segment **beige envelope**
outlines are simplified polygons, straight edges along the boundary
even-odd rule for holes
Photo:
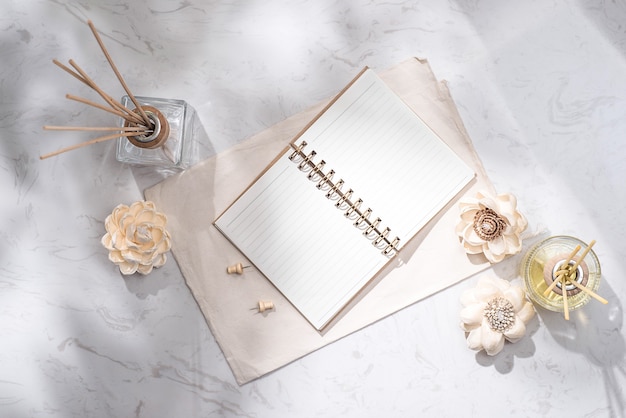
[[[211,223],[226,209],[291,140],[327,103],[323,103],[293,116],[254,136],[236,146],[158,184],[145,191],[145,199],[154,201],[157,208],[168,216],[168,229],[172,236],[172,252],[190,289],[240,385],[270,372],[491,266],[483,256],[467,256],[454,231],[459,218],[457,202],[453,201],[405,246],[396,259],[322,335],[314,329],[271,284],[266,278],[252,268],[246,269],[243,275],[227,275],[226,266],[239,262],[246,263],[246,259]],[[426,61],[413,58],[381,73],[381,78],[476,172],[476,178],[463,193],[470,196],[480,189],[493,193],[493,188],[469,139],[445,84],[437,81]],[[251,310],[260,300],[272,300],[275,310],[260,313]]]

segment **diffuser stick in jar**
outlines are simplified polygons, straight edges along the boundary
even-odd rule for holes
[[[563,264],[563,265],[568,267],[569,263],[578,252],[581,248],[581,246],[577,245],[567,258],[565,260]],[[559,275],[552,283],[544,292],[544,296],[547,296],[555,288],[559,281]]]
[[[567,314],[582,307],[594,298],[602,303],[607,301],[596,294],[598,288],[600,284],[601,274],[600,264],[598,258],[592,249],[595,240],[588,245],[584,242],[574,237],[561,235],[548,237],[532,246],[524,256],[521,273],[524,278],[525,286],[529,296],[536,305],[552,311]]]

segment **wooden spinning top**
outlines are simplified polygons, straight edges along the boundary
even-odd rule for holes
[[[144,105],[141,108],[151,122],[150,126],[147,126],[150,132],[143,132],[138,135],[126,137],[132,144],[140,148],[153,149],[157,148],[163,145],[169,136],[170,130],[169,124],[165,116],[156,107]],[[124,128],[135,128],[142,127],[137,122],[130,120],[126,120],[124,124]],[[137,107],[131,112],[138,114],[140,114]]]

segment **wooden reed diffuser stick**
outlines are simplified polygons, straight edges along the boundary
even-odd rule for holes
[[[42,127],[44,130],[59,131],[119,131],[141,133],[148,133],[153,131],[144,127],[91,127],[69,126],[53,126],[47,125]]]
[[[53,63],[71,75],[77,79],[90,87],[92,86],[79,74],[75,72],[68,67],[66,66],[56,59],[53,59]]]
[[[592,240],[582,254],[577,260],[570,270],[569,268],[570,273],[568,275],[568,280],[572,280],[573,275],[575,274],[576,270],[582,261],[587,255],[596,241]]]
[[[128,115],[130,118],[135,119],[144,125],[144,121],[136,115],[131,112],[122,105],[116,102],[106,93],[87,75],[85,71],[80,68],[71,58],[69,62],[80,74],[88,83],[89,86],[93,89],[113,108],[115,108]],[[149,122],[146,126],[150,126]]]
[[[566,287],[567,283],[567,277],[566,275],[562,275],[558,277],[560,277],[562,285],[562,295],[563,299],[564,315],[565,320],[569,320],[570,319],[569,310],[569,304],[567,291]]]
[[[143,110],[141,106],[131,92],[110,56],[96,29],[91,20],[87,22],[90,28],[108,61],[110,65],[127,94],[135,106],[137,110],[140,114],[143,120],[147,125],[145,126],[151,126],[151,121]]]
[[[102,136],[83,143],[77,144],[40,156],[42,160],[75,149],[120,137],[129,137],[129,141],[136,145],[142,147],[141,143],[135,144],[133,137],[154,132],[155,124],[149,117],[130,90],[113,61],[93,23],[89,19],[88,24],[101,49],[119,81],[136,108],[135,110],[131,110],[115,100],[101,89],[74,60],[70,59],[69,63],[74,69],[67,67],[55,59],[53,63],[98,93],[110,107],[104,106],[90,100],[67,94],[66,98],[86,104],[111,113],[125,120],[125,127],[77,127],[43,126],[47,130],[90,131],[117,131],[118,133]],[[163,115],[158,117],[161,126],[167,126],[167,121]],[[169,128],[163,132],[160,143],[167,138]],[[160,115],[159,109],[151,108],[156,112]]]
[[[544,296],[547,296],[555,287],[560,280],[562,275],[565,273],[561,273],[555,278],[554,279],[550,286],[543,292]],[[581,248],[582,247],[578,244],[570,254],[562,265],[566,268],[569,264],[569,263],[578,252]]]
[[[580,249],[581,245],[577,245],[572,252],[559,268],[553,281],[549,287],[544,292],[544,296],[547,296],[560,281],[561,285],[561,292],[563,300],[564,312],[564,318],[568,321],[570,317],[569,312],[569,303],[566,285],[570,283],[593,298],[604,304],[608,304],[607,300],[601,297],[594,292],[578,282],[576,279],[577,270],[580,264],[591,250],[596,241],[592,240],[588,245],[580,256],[576,259],[575,263],[571,266],[569,264],[574,258]]]
[[[133,136],[137,135],[137,132],[126,132],[103,136],[93,139],[89,141],[76,144],[41,156],[40,157],[41,160],[54,156],[79,148],[97,143],[109,140],[118,138],[121,136]]]
[[[59,62],[58,60],[54,59],[53,62],[62,69],[95,91],[113,108],[128,116],[125,117],[127,121],[129,117],[139,124],[143,124],[144,122],[139,116],[132,112],[103,91],[102,89],[98,87],[96,83],[91,79],[89,77],[85,78],[80,74]],[[80,67],[72,60],[69,61],[78,70]],[[82,74],[86,74],[81,68]]]
[[[577,288],[586,293],[600,302],[604,304],[608,304],[608,300],[605,299],[600,296],[588,288],[586,286],[582,285],[575,280],[570,280],[570,284],[571,283],[577,287]]]
[[[66,96],[67,99],[77,101],[90,106],[95,107],[118,116],[121,118],[133,123],[139,123],[134,120],[130,118],[125,114],[115,109],[101,105],[93,101],[76,96],[68,94]],[[143,121],[140,121],[142,125],[143,125]]]

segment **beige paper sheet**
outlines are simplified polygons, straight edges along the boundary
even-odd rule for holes
[[[247,260],[212,224],[213,220],[241,193],[290,141],[326,104],[322,103],[294,116],[209,159],[146,190],[145,199],[154,201],[157,208],[168,216],[168,229],[172,236],[172,252],[190,289],[199,305],[239,384],[244,384],[274,370],[489,267],[485,259],[467,257],[454,232],[458,217],[458,206],[453,202],[434,218],[398,255],[395,262],[380,273],[377,279],[323,335],[314,329],[271,284],[266,278],[252,268],[240,276],[226,274],[227,265]],[[380,74],[382,78],[476,172],[477,178],[464,193],[471,194],[478,190],[494,191],[471,144],[445,84],[437,81],[426,60],[410,59]],[[272,300],[276,310],[261,314],[251,310],[260,300]],[[439,260],[446,265],[446,274],[441,274]]]

